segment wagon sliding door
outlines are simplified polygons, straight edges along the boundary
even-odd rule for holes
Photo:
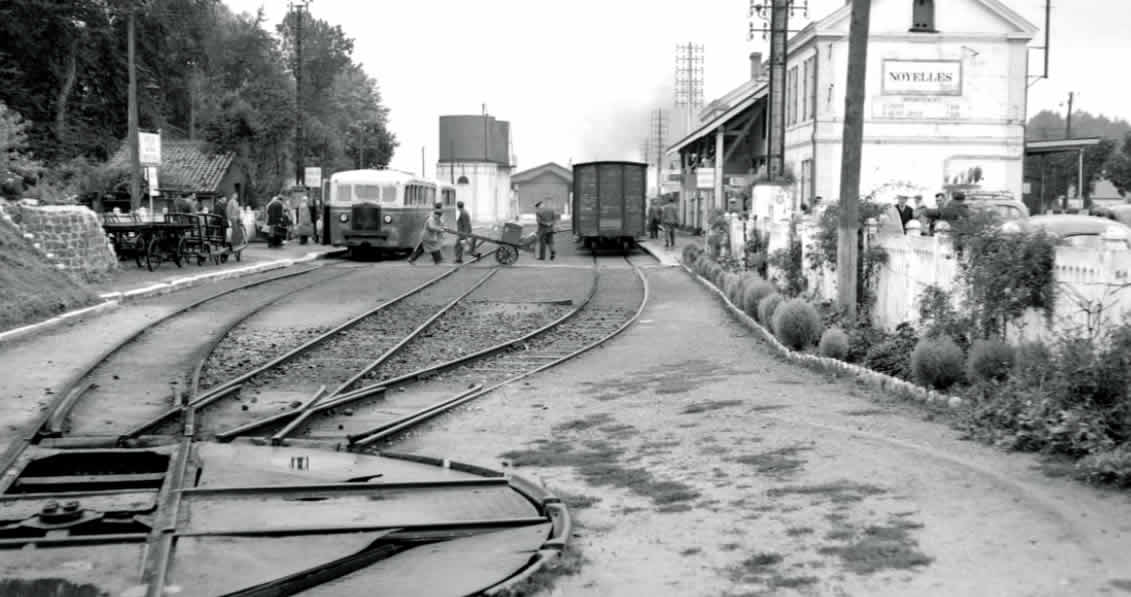
[[[597,165],[575,166],[575,187],[574,194],[575,206],[573,212],[574,232],[582,237],[594,237],[599,235],[599,222],[598,211],[600,203],[598,197],[598,172]]]
[[[621,236],[625,221],[624,206],[624,164],[601,164],[598,168],[598,201],[599,235],[604,238]]]
[[[645,180],[647,165],[624,164],[624,219],[623,236],[637,238],[643,236],[645,231],[645,209],[646,197]]]

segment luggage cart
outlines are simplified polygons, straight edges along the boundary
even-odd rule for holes
[[[537,235],[531,235],[525,238],[522,235],[522,226],[509,222],[503,225],[503,233],[500,240],[471,233],[462,233],[445,228],[444,231],[459,237],[460,241],[466,238],[472,238],[484,243],[492,243],[498,245],[494,253],[496,261],[500,264],[507,265],[515,263],[519,256],[519,251],[523,250],[533,253]]]

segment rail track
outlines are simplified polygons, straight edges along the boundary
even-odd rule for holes
[[[414,342],[443,343],[444,338],[420,339],[418,329],[332,391],[320,386],[292,408],[215,431],[212,437],[225,442],[241,439],[255,443],[285,444],[289,440],[310,440],[338,450],[373,452],[379,441],[386,440],[501,387],[560,364],[610,340],[635,321],[647,301],[647,284],[642,272],[629,262],[630,267],[620,271],[595,269],[585,298],[544,325],[448,360],[419,367],[414,359],[403,359],[393,366],[378,368]],[[625,307],[625,294],[639,296],[633,307]],[[430,353],[426,347],[418,352]]]
[[[567,361],[610,340],[634,322],[648,301],[647,280],[627,256],[628,268],[602,270],[594,257],[591,282],[584,299],[572,306],[558,305],[551,321],[437,363],[420,357],[444,342],[443,335],[429,333],[444,322],[483,307],[470,297],[500,270],[465,266],[448,270],[281,354],[261,357],[250,369],[225,378],[223,367],[211,371],[209,360],[232,330],[285,297],[350,273],[311,268],[257,281],[210,295],[179,309],[110,350],[53,403],[38,424],[0,462],[0,510],[11,499],[49,500],[62,477],[45,477],[43,487],[12,488],[13,483],[36,482],[18,467],[25,451],[98,451],[156,450],[170,453],[168,470],[99,477],[111,493],[154,487],[155,511],[131,532],[59,538],[60,545],[146,541],[140,569],[147,596],[158,597],[169,584],[175,544],[213,535],[254,536],[293,532],[246,529],[183,531],[183,511],[211,498],[209,492],[199,495],[201,446],[261,444],[294,448],[298,444],[433,464],[448,469],[448,462],[378,451],[392,438],[501,387]],[[475,533],[500,533],[498,541],[518,541],[523,532],[529,541],[548,532],[550,537],[520,571],[482,595],[525,576],[564,546],[571,524],[559,500],[516,477],[508,483],[499,481],[536,505],[536,516],[439,521],[380,531],[389,525],[313,525],[298,533],[380,532],[387,537],[350,556],[229,595],[285,595],[348,575],[350,571],[436,541],[475,541]],[[462,481],[379,485],[379,474],[350,478],[346,485],[234,488],[223,490],[269,498],[278,492],[331,495],[393,490],[403,485],[407,491],[457,491]],[[318,386],[281,412],[262,414],[236,398],[245,389],[269,393],[289,390],[288,367],[314,379]],[[171,352],[156,348],[171,345],[190,328],[214,325],[198,346]],[[333,355],[334,344],[351,337],[365,339],[364,347],[344,359]],[[133,366],[140,381],[117,388],[119,368]],[[98,500],[100,492],[75,493],[79,487],[57,486],[66,495]],[[252,302],[248,289],[268,284],[275,291]],[[468,475],[492,478],[502,474],[465,466]],[[306,456],[291,456],[291,468],[303,469]],[[625,307],[626,294],[639,300]],[[421,493],[425,509],[435,506]]]

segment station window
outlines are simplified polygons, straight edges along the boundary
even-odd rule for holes
[[[932,33],[936,32],[935,25],[934,3],[933,0],[912,0],[913,5],[912,14],[912,25],[911,32],[923,32]]]
[[[461,185],[470,183],[467,177],[463,175],[462,175],[457,179],[457,184],[461,184]]]
[[[436,188],[426,188],[425,190],[427,199],[426,201],[426,205],[434,205],[436,201]]]

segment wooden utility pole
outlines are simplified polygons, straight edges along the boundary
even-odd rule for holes
[[[1069,92],[1068,96],[1066,116],[1065,139],[1071,139],[1071,130],[1074,96],[1074,92]]]
[[[141,204],[141,173],[138,122],[137,89],[135,57],[135,3],[131,1],[128,8],[127,38],[128,68],[128,142],[130,149],[130,162],[131,166],[130,183],[130,191],[131,211],[135,213]]]
[[[866,86],[867,52],[871,0],[852,0],[845,106],[842,142],[842,162],[840,188],[840,215],[837,258],[838,270],[838,293],[840,305],[849,317],[856,317],[859,248],[858,243],[860,178]]]
[[[302,100],[303,40],[303,13],[310,0],[305,0],[300,2],[292,3],[291,7],[295,14],[295,44],[296,60],[295,65],[296,93],[296,121],[295,144],[295,181],[297,186],[305,186],[304,138],[304,117]]]

